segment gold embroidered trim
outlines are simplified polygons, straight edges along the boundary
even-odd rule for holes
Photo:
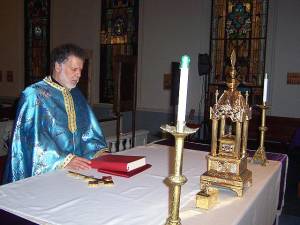
[[[69,91],[65,89],[62,93],[63,93],[64,100],[65,104],[66,111],[68,116],[68,126],[69,130],[73,133],[77,130],[76,119],[76,114],[75,112],[73,99]]]
[[[105,153],[110,153],[109,149],[108,148],[104,148],[100,150],[95,153],[95,155],[91,158],[96,158],[100,156]]]
[[[51,77],[47,77],[43,80],[53,87],[61,91],[63,95],[64,99],[65,107],[67,113],[68,119],[68,126],[69,130],[73,133],[77,130],[76,117],[75,109],[74,106],[74,102],[70,92],[67,88],[63,87],[52,81]]]
[[[63,162],[58,168],[63,169],[61,168],[65,168],[76,155],[72,154],[68,154]]]

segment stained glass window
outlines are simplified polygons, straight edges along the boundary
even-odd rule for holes
[[[40,80],[44,77],[49,74],[49,30],[50,4],[50,0],[25,0],[24,4],[25,20],[25,86],[26,86]]]
[[[250,103],[256,103],[261,100],[262,88],[262,83],[265,71],[265,59],[267,31],[268,4],[268,0],[213,0],[212,5],[210,55],[211,57],[212,66],[209,91],[212,92],[224,84],[227,75],[230,70],[230,56],[233,49],[236,51],[237,57],[236,65],[241,83],[240,88],[244,88],[250,92]]]
[[[120,55],[127,56],[137,56],[138,27],[138,0],[102,0],[101,26],[100,39],[100,103],[113,103],[114,97],[114,81],[112,69],[113,62],[113,58]]]

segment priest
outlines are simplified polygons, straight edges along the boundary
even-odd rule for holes
[[[73,44],[64,44],[52,50],[50,61],[51,65],[51,76],[47,76],[41,81],[31,85],[22,92],[18,105],[12,137],[12,142],[7,161],[4,177],[4,183],[13,182],[24,178],[41,174],[58,169],[65,168],[77,170],[90,168],[90,160],[103,152],[107,146],[103,133],[96,118],[86,100],[80,91],[76,86],[80,79],[85,57],[83,49]]]

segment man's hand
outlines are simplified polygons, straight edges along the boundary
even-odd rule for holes
[[[91,165],[90,167],[91,161],[87,159],[81,157],[75,156],[66,166],[67,169],[80,170],[91,169]]]

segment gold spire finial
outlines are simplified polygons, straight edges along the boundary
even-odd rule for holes
[[[230,59],[231,59],[231,65],[234,69],[235,68],[236,60],[236,54],[234,48],[233,51],[232,51]]]
[[[232,91],[236,90],[236,88],[239,84],[239,82],[236,77],[237,73],[235,66],[236,62],[236,54],[234,48],[233,50],[230,57],[231,65],[231,69],[230,76],[228,76],[227,81],[227,83],[226,81],[228,87],[230,91]]]

